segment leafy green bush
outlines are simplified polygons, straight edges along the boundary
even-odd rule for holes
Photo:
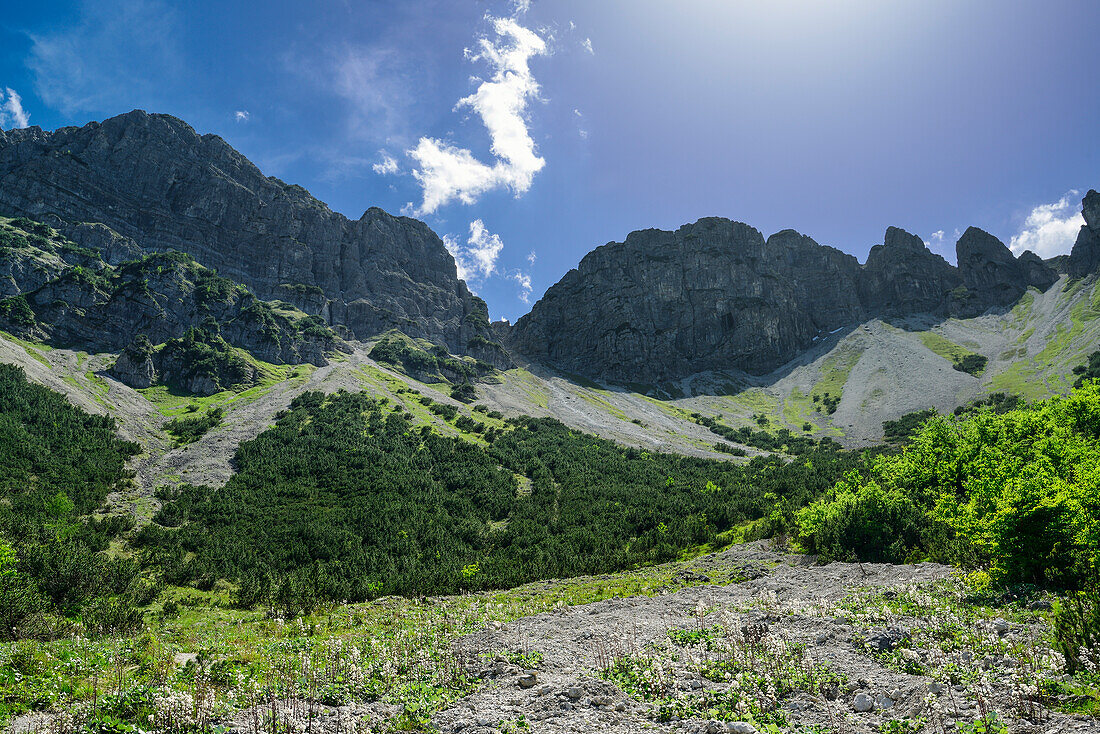
[[[399,369],[423,381],[450,381],[459,386],[475,381],[480,377],[493,372],[493,367],[485,362],[458,359],[450,355],[445,346],[433,345],[428,349],[422,348],[410,338],[401,333],[391,333],[381,339],[371,350],[370,357],[379,362]],[[459,395],[469,394],[463,387]]]
[[[958,371],[964,372],[976,376],[980,376],[984,371],[987,364],[987,358],[982,355],[970,353],[953,360],[953,368]]]
[[[876,457],[861,476],[849,475],[824,497],[798,513],[799,536],[808,548],[836,557],[857,556],[898,562],[918,552],[960,566],[984,570],[994,583],[1030,582],[1078,587],[1094,578],[1100,566],[1100,429],[1100,386],[1087,384],[1072,394],[999,414],[990,406],[960,417],[931,417],[914,435],[910,444],[898,455]],[[880,540],[876,550],[872,541],[877,532]]]
[[[936,409],[930,409],[908,413],[895,420],[888,420],[883,422],[884,440],[890,443],[903,443],[909,440],[914,433],[930,418],[937,414]]]
[[[393,366],[402,368],[410,373],[421,374],[436,372],[439,366],[436,356],[415,346],[407,340],[396,336],[386,336],[371,348],[370,357],[376,361]]]
[[[161,350],[160,361],[170,381],[178,383],[199,377],[208,378],[218,390],[248,384],[255,374],[248,362],[221,337],[205,328],[190,328],[182,338],[167,341]]]
[[[1089,593],[1080,592],[1071,595],[1056,603],[1052,613],[1052,622],[1057,648],[1064,656],[1067,673],[1074,674],[1086,668],[1083,659],[1087,653],[1094,659],[1100,655],[1100,595],[1094,587]]]
[[[819,446],[828,450],[838,450],[840,446],[830,438],[823,438],[820,443],[809,436],[795,434],[788,429],[782,428],[773,433],[754,430],[748,427],[732,428],[722,423],[716,418],[692,412],[693,421],[708,428],[711,432],[731,442],[739,443],[768,451],[781,452],[795,455],[804,454],[816,450]],[[766,426],[770,422],[766,415],[753,416],[759,425]],[[724,448],[719,448],[720,443],[715,445],[717,450],[736,455],[745,455]]]
[[[1100,349],[1088,355],[1087,362],[1074,368],[1073,373],[1078,376],[1074,386],[1081,387],[1086,380],[1096,379],[1100,379]]]
[[[475,388],[470,382],[465,381],[453,387],[450,394],[452,398],[465,403],[469,403],[477,399],[478,396]]]
[[[0,300],[0,319],[18,326],[33,326],[36,322],[36,318],[26,299],[23,295],[19,295]]]
[[[175,418],[165,424],[164,429],[176,438],[179,444],[186,444],[196,441],[213,428],[221,424],[224,416],[223,410],[217,406],[209,410],[201,416],[181,417]]]
[[[850,473],[820,500],[798,512],[797,517],[801,540],[808,551],[819,555],[822,561],[838,560],[879,562],[883,561],[902,562],[925,544],[925,535],[928,525],[924,509],[915,502],[911,496],[895,488],[885,489],[873,481],[866,481],[857,473]]]

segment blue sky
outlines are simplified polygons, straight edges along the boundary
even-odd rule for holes
[[[1068,249],[1077,226],[1080,195],[1100,185],[1100,99],[1094,83],[1100,64],[1100,5],[1086,0],[892,0],[768,0],[600,0],[336,2],[284,1],[257,3],[141,0],[41,1],[5,4],[0,19],[0,126],[81,124],[137,108],[176,114],[201,131],[220,134],[268,173],[304,186],[334,209],[356,219],[371,205],[420,216],[447,240],[493,317],[517,318],[590,249],[640,228],[670,228],[712,214],[745,221],[767,234],[789,227],[863,258],[891,224],[909,229],[953,261],[955,233],[972,224],[1048,256]]]

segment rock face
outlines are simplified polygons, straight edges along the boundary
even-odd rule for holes
[[[933,312],[943,308],[946,294],[950,293],[963,283],[959,272],[940,256],[928,251],[920,237],[891,226],[886,233],[883,244],[874,246],[870,251],[860,279],[860,300],[867,311],[885,315],[921,311]]]
[[[641,382],[702,370],[736,367],[750,371],[764,371],[810,343],[818,331],[834,329],[857,318],[862,312],[854,287],[859,270],[856,259],[787,230],[766,241],[759,231],[745,224],[710,217],[672,232],[651,229],[630,234],[622,244],[610,244],[592,251],[556,285],[514,326],[514,344],[524,353],[584,374],[601,374]]]
[[[959,270],[970,297],[965,310],[968,315],[975,315],[991,305],[1004,305],[1013,303],[1022,296],[1031,284],[1044,290],[1056,281],[1056,275],[1044,267],[1042,261],[1032,253],[1030,258],[1017,260],[1006,246],[995,237],[977,227],[968,227],[956,245]],[[1029,276],[1039,281],[1029,280]]]
[[[142,336],[129,344],[120,354],[110,372],[125,384],[137,389],[147,388],[157,383],[158,375],[153,358],[152,345],[146,337]]]
[[[973,227],[958,241],[958,268],[928,250],[920,238],[893,227],[887,230],[883,244],[872,248],[865,266],[852,257],[788,229],[766,239],[749,225],[711,217],[671,232],[650,229],[630,234],[623,243],[610,243],[591,252],[541,299],[510,331],[509,342],[517,351],[574,372],[625,382],[654,384],[706,370],[738,369],[759,375],[768,372],[795,358],[828,332],[878,316],[887,317],[921,313],[973,315],[1014,303],[1030,286],[1046,290],[1058,277],[1052,268],[1029,252],[1017,260],[1001,241]]]
[[[491,339],[486,306],[457,278],[455,263],[438,236],[424,223],[371,208],[356,222],[334,212],[301,188],[265,175],[217,135],[199,135],[187,124],[171,116],[134,111],[102,122],[45,132],[36,127],[0,133],[0,213],[46,220],[77,243],[94,244],[108,261],[121,262],[137,253],[175,249],[191,254],[199,262],[248,287],[260,298],[287,300],[365,338],[395,327],[461,352],[474,337]]]
[[[181,252],[160,253],[113,267],[86,249],[73,245],[41,223],[10,221],[0,222],[0,236],[9,244],[0,254],[0,281],[0,319],[0,328],[58,345],[77,346],[94,351],[127,350],[120,357],[119,376],[131,386],[145,386],[151,366],[135,347],[135,339],[156,345],[179,337],[199,326],[268,362],[327,364],[325,353],[348,348],[318,316],[310,316],[287,305],[261,301],[245,287],[217,275]]]
[[[1082,213],[1086,223],[1081,229],[1070,256],[1067,269],[1071,277],[1083,277],[1100,269],[1100,193],[1094,190],[1090,190],[1083,200]]]

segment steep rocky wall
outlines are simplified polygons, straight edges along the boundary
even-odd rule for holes
[[[970,316],[1015,303],[1030,287],[1048,289],[1058,278],[1053,268],[1030,252],[1017,259],[1002,242],[980,229],[970,228],[958,242],[958,268],[928,250],[920,238],[892,226],[863,266],[853,257],[788,229],[766,239],[751,226],[721,218],[706,218],[672,232],[651,229],[630,234],[625,241],[597,248],[555,285],[511,330],[508,339],[516,351],[579,373],[628,382],[655,383],[706,370],[737,369],[764,374],[794,359],[824,334],[875,317],[903,316],[923,313]]]
[[[0,213],[43,219],[60,218],[54,225],[77,242],[100,242],[108,260],[122,260],[136,247],[145,252],[175,248],[193,255],[199,262],[249,286],[260,298],[288,300],[349,328],[357,337],[365,338],[395,327],[462,351],[473,337],[491,338],[485,305],[457,278],[455,263],[438,236],[424,223],[371,208],[356,222],[334,212],[302,188],[267,176],[217,135],[198,135],[187,123],[170,116],[134,111],[102,122],[45,132],[36,127],[0,133]],[[290,286],[316,286],[324,296],[298,299]],[[79,225],[84,222],[103,223],[108,229]]]

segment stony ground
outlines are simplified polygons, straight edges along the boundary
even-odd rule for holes
[[[770,700],[785,730],[853,732],[967,731],[994,711],[1009,731],[1053,733],[1100,730],[1100,721],[1066,714],[1020,699],[1033,679],[1044,676],[1042,660],[1025,659],[1039,647],[1049,625],[1038,613],[1016,619],[968,617],[959,607],[951,569],[939,565],[811,564],[805,558],[772,552],[762,542],[740,547],[708,560],[717,565],[733,563],[753,578],[727,586],[700,586],[652,598],[616,599],[535,615],[464,638],[459,644],[472,651],[505,649],[541,658],[537,666],[516,665],[503,655],[480,670],[493,681],[433,719],[443,732],[539,731],[544,732],[642,731],[741,732],[766,728],[761,716],[713,717],[707,703],[738,687],[713,672],[742,670],[754,664],[772,684],[810,669],[826,672],[807,684],[796,683]],[[641,671],[659,671],[661,693],[647,696],[631,685],[621,688],[600,671],[625,659]],[[861,606],[901,600],[918,601],[908,615]],[[717,644],[679,644],[671,637],[712,632]],[[685,713],[661,714],[661,698],[683,703],[664,707]]]
[[[380,734],[399,731],[493,734],[524,732],[627,732],[856,734],[1064,734],[1100,731],[1100,721],[1080,711],[1098,711],[1094,680],[1065,677],[1061,657],[1051,650],[1050,595],[1033,591],[1021,597],[977,597],[954,570],[938,565],[831,564],[822,566],[761,541],[689,560],[614,575],[536,582],[513,590],[433,599],[388,598],[330,609],[294,621],[273,618],[262,610],[242,611],[218,601],[216,593],[176,590],[181,611],[170,618],[153,609],[141,645],[112,640],[0,645],[0,662],[22,660],[20,671],[70,686],[99,668],[104,682],[117,673],[119,684],[104,683],[103,693],[153,690],[156,712],[148,730],[176,734],[221,730],[238,734]],[[58,707],[34,707],[11,721],[12,734],[79,734],[93,708],[84,679],[84,699]],[[341,705],[324,703],[349,684],[356,692]],[[218,669],[233,672],[216,690],[208,687]]]

